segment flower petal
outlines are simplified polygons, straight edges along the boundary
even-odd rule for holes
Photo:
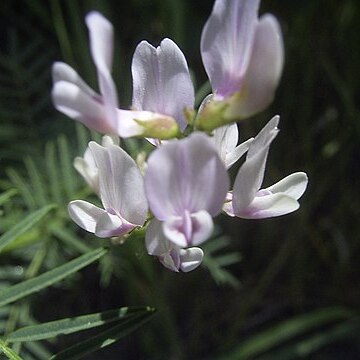
[[[99,189],[98,170],[96,166],[90,162],[86,160],[85,155],[84,158],[78,157],[75,158],[73,164],[75,168],[80,174],[93,191],[97,194],[99,194]],[[89,148],[86,152],[90,152]]]
[[[180,269],[184,272],[189,272],[193,270],[201,264],[204,254],[201,248],[193,247],[191,248],[185,249],[181,249],[180,252]]]
[[[104,133],[114,133],[116,130],[107,121],[104,107],[98,101],[91,97],[75,84],[63,81],[59,81],[54,84],[52,91],[52,101],[57,110],[63,113],[73,119],[79,121],[89,128]]]
[[[282,193],[274,194],[256,197],[253,201],[247,208],[236,214],[237,217],[248,219],[257,219],[274,217],[284,215],[292,212],[298,209],[299,205],[298,201],[291,197]]]
[[[96,224],[99,219],[105,212],[105,210],[101,209],[94,205],[85,201],[80,200],[76,200],[70,202],[68,206],[68,211],[71,218],[76,224],[88,232],[95,233]]]
[[[211,215],[206,211],[202,210],[195,213],[191,214],[192,225],[193,229],[193,235],[192,240],[190,244],[193,245],[198,245],[202,243],[208,239],[211,235],[213,231],[213,227],[214,227]]]
[[[147,111],[138,111],[117,109],[117,131],[118,135],[124,138],[142,136],[154,137],[162,139],[173,138],[178,134],[178,125],[174,118],[158,113]]]
[[[188,137],[179,141],[170,141],[157,149],[149,156],[147,170],[145,176],[145,190],[152,211],[159,220],[163,221],[172,216],[183,216],[185,209],[192,213],[202,210],[206,210],[214,217],[220,212],[229,186],[229,179],[224,165],[218,155],[215,146],[209,137],[202,133],[193,133]]]
[[[239,170],[234,182],[233,191],[233,201],[232,201],[234,213],[237,215],[238,213],[242,212],[243,209],[248,207],[255,197],[263,178],[268,149],[264,149],[254,156],[246,160]]]
[[[166,252],[170,249],[169,245],[169,241],[163,233],[162,228],[162,223],[155,218],[150,221],[148,226],[146,230],[145,241],[146,248],[149,255],[157,256],[161,256],[162,254]]]
[[[222,126],[214,130],[213,134],[213,138],[215,145],[219,152],[220,157],[225,161],[226,156],[229,152],[233,151],[236,147],[238,142],[239,133],[238,128],[236,123],[232,123],[234,124]]]
[[[108,121],[114,126],[116,126],[117,117],[116,113],[116,109],[118,106],[118,102],[116,88],[111,76],[113,49],[113,28],[111,23],[104,17],[100,13],[93,11],[86,16],[86,23],[89,31],[90,41],[90,48],[93,60],[97,69],[99,85]]]
[[[123,138],[127,138],[137,136],[142,136],[145,130],[133,119],[139,119],[145,121],[153,118],[153,113],[149,112],[144,112],[127,110],[117,109],[117,131],[119,135]]]
[[[114,211],[118,215],[130,223],[142,226],[146,219],[148,207],[144,191],[143,180],[141,173],[134,160],[122,149],[118,146],[110,144],[108,147],[103,147],[94,142],[90,142],[89,146],[92,152],[94,159],[99,170],[99,174],[100,196],[105,209]]]
[[[163,223],[163,230],[165,237],[180,247],[186,247],[194,245],[198,245],[202,243],[208,239],[212,233],[213,229],[213,223],[211,215],[206,211],[202,210],[191,214],[187,214],[182,217],[171,217]]]
[[[297,200],[302,196],[306,189],[308,181],[307,175],[302,172],[298,172],[290,175],[284,178],[275,184],[265,189],[266,190],[272,193],[281,193],[289,196]]]
[[[245,208],[252,202],[255,197],[258,190],[261,185],[263,179],[268,149],[266,148],[257,153],[257,154],[246,160],[240,168],[236,177],[233,188],[233,200],[232,202],[235,215],[240,212]]]
[[[212,86],[213,90],[217,97],[225,98],[239,90],[241,82],[247,69],[250,59],[253,42],[257,21],[257,15],[260,0],[217,0],[214,5],[212,12],[207,22],[204,27],[201,38],[201,53],[204,65]]]
[[[76,170],[80,173],[87,183],[93,190],[95,193],[99,195],[99,184],[98,169],[92,154],[91,149],[87,147],[83,157],[75,157],[73,164]],[[106,147],[114,144],[119,146],[119,137],[114,135],[113,136],[107,135],[102,136],[102,146]]]
[[[121,236],[127,233],[132,230],[135,226],[127,222],[123,219],[117,215],[111,214],[105,211],[98,220],[96,226],[95,231],[95,235],[102,238],[117,236]]]
[[[180,265],[180,257],[179,248],[174,244],[169,241],[165,236],[162,229],[162,223],[156,219],[153,219],[149,224],[146,232],[145,239],[146,248],[149,255],[157,256],[162,264],[169,269],[178,273]]]
[[[92,57],[95,64],[97,68],[103,70],[108,71],[112,68],[113,46],[113,29],[112,25],[103,15],[96,11],[92,11],[86,16],[85,20],[89,31],[90,43],[90,48]]]
[[[133,106],[135,110],[146,110],[174,117],[177,121],[182,131],[184,130],[187,124],[184,114],[185,108],[193,108],[194,104],[194,90],[185,57],[177,45],[171,39],[163,39],[159,47],[156,48],[144,40],[138,45],[134,53],[132,65],[133,87]]]
[[[160,262],[162,263],[162,265],[171,270],[175,272],[179,272],[180,263],[180,259],[179,252],[175,250],[171,250],[163,255],[163,256],[158,257]]]
[[[52,67],[52,77],[54,85],[56,82],[63,81],[69,82],[73,84],[78,86],[80,89],[91,97],[100,98],[98,94],[88,86],[85,82],[72,67],[65,63],[61,62],[55,62]]]
[[[235,215],[242,213],[244,209],[248,207],[255,197],[257,192],[260,188],[263,180],[268,152],[269,152],[269,146],[276,136],[278,132],[277,126],[280,118],[277,116],[270,120],[266,126],[260,131],[251,144],[248,151],[246,160],[239,170],[234,183],[233,192],[233,199],[232,204]]]
[[[167,220],[162,223],[162,230],[164,234],[165,237],[174,244],[178,246],[179,247],[185,247],[189,246],[189,240],[184,230],[184,222],[182,218],[180,217],[172,216],[174,217],[169,217]]]
[[[225,202],[222,209],[228,216],[235,217],[235,215],[233,207],[232,198],[233,200],[233,195],[232,191],[229,191],[226,196]]]
[[[181,249],[166,238],[162,230],[162,223],[156,219],[153,219],[149,224],[146,232],[145,241],[147,250],[149,255],[157,256],[162,264],[169,269],[176,272],[180,269],[184,272],[188,272],[193,270],[200,265],[203,258],[203,251],[199,248],[194,247],[186,249]]]
[[[282,36],[279,24],[275,17],[268,13],[260,18],[256,31],[251,57],[247,71],[239,93],[234,102],[226,116],[238,118],[247,118],[263,110],[272,102],[276,88],[280,80],[284,62],[284,53]]]
[[[254,139],[250,138],[236,147],[235,149],[227,154],[226,153],[225,162],[226,168],[228,169],[240,159],[248,150],[250,146]]]
[[[277,115],[276,115],[267,123],[254,139],[254,140],[251,145],[247,154],[247,158],[249,158],[261,151],[262,149],[267,148],[268,148],[277,135],[279,131],[278,126],[280,119],[281,118]]]

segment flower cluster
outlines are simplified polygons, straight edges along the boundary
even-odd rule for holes
[[[262,110],[272,101],[283,68],[283,42],[277,20],[269,13],[258,18],[259,0],[216,0],[212,12],[203,30],[201,41],[201,54],[212,88],[212,94],[206,97],[197,111],[194,108],[194,90],[186,60],[178,46],[171,39],[164,39],[157,49],[144,40],[137,47],[132,60],[133,94],[131,109],[120,109],[114,83],[111,76],[113,33],[112,25],[100,14],[94,11],[86,16],[86,23],[89,30],[91,54],[97,71],[100,94],[91,89],[70,66],[59,62],[53,65],[54,84],[52,94],[55,107],[68,116],[105,135],[101,145],[91,141],[83,157],[76,158],[73,164],[101,200],[102,208],[81,200],[75,200],[69,203],[69,216],[81,227],[99,237],[120,237],[142,227],[146,227],[145,243],[149,254],[157,257],[164,266],[174,271],[191,271],[201,263],[204,254],[199,246],[211,236],[213,229],[213,218],[222,212],[233,217],[255,219],[279,216],[295,211],[299,206],[298,200],[307,188],[307,175],[301,172],[291,174],[270,187],[261,188],[270,145],[277,135],[279,118],[275,115],[257,136],[238,145],[238,128],[235,122],[248,117]],[[141,172],[137,163],[119,146],[119,136],[123,138],[134,137],[146,137],[154,146]],[[231,190],[228,169],[246,153],[246,158],[239,170]]]

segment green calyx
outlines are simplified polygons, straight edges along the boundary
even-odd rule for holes
[[[232,97],[222,101],[213,100],[209,100],[203,107],[199,112],[195,120],[195,129],[203,131],[210,133],[217,128],[243,119],[238,113],[238,111],[234,111],[240,95],[239,93],[235,93]]]
[[[167,116],[163,116],[149,120],[143,121],[145,120],[139,120],[135,119],[136,123],[140,125],[143,129],[141,136],[151,138],[156,138],[161,140],[165,140],[174,138],[180,135],[180,131],[179,126],[174,118]]]

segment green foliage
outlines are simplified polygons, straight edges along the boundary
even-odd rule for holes
[[[80,342],[52,356],[51,359],[78,359],[97,350],[108,346],[126,336],[150,320],[154,313],[154,309],[147,307],[127,307],[115,310],[58,320],[38,325],[32,325],[19,329],[8,335],[5,342],[0,339],[0,347],[9,359],[21,359],[13,350],[6,345],[6,343],[19,342],[24,342],[27,344],[31,341],[49,339],[61,335],[67,335],[97,327],[103,327],[109,323],[114,325],[106,330],[100,329],[96,335],[88,337],[85,341]]]
[[[216,252],[223,251],[231,244],[229,238],[223,236],[211,239],[203,246],[205,255],[204,254],[203,264],[209,271],[215,282],[219,285],[229,285],[236,289],[240,287],[240,281],[232,274],[224,267],[239,263],[241,260],[241,255],[237,252],[233,252],[223,253],[217,256]]]
[[[12,333],[6,338],[7,342],[19,342],[41,340],[52,338],[61,335],[66,335],[85,330],[126,319],[136,316],[152,313],[154,310],[147,307],[126,307],[94,314],[85,315],[59,320],[48,322],[19,329]]]
[[[52,203],[60,205],[65,205],[71,198],[75,196],[80,187],[81,180],[71,164],[75,156],[76,150],[72,148],[71,144],[64,135],[60,135],[56,142],[51,141],[47,142],[43,155],[39,156],[25,157],[24,163],[27,173],[24,175],[12,168],[7,171],[9,178],[18,190],[26,206],[30,209],[34,209]]]
[[[36,154],[36,148],[32,144],[37,143],[42,131],[44,120],[48,118],[48,110],[50,102],[49,86],[50,66],[56,53],[56,47],[53,42],[49,43],[46,34],[40,23],[35,24],[26,17],[3,2],[0,6],[0,13],[7,12],[2,16],[4,29],[3,34],[6,40],[0,48],[0,71],[2,75],[0,79],[0,150],[4,165],[10,160],[19,160],[25,154]],[[44,43],[48,43],[45,47]]]
[[[0,237],[0,251],[9,246],[11,242],[19,238],[23,234],[25,233],[44,217],[48,212],[55,207],[52,205],[48,205],[43,208],[35,212],[30,214],[24,219],[18,223],[12,228],[7,232]]]
[[[50,286],[59,281],[97,260],[106,253],[106,249],[99,248],[70,261],[65,264],[40,275],[17,284],[3,290],[0,296],[0,306],[3,306],[20,299],[28,295]]]
[[[11,189],[9,190],[4,193],[0,195],[0,206],[7,202],[7,201],[15,195],[17,194],[17,191],[15,189]]]
[[[270,353],[270,350],[304,334],[309,334],[315,328],[327,327],[335,322],[343,321],[342,327],[353,314],[346,309],[342,308],[324,308],[308,314],[300,315],[284,321],[268,329],[257,334],[242,342],[240,346],[233,352],[223,358],[224,360],[237,359],[245,359],[257,357],[259,355],[267,352],[264,358],[268,359],[285,358],[289,358],[283,356],[277,357],[280,353],[284,354],[285,352],[292,353],[294,349],[299,348],[304,350],[297,355],[308,356],[318,348],[315,346],[306,346],[306,342],[302,339],[295,341],[295,344],[286,346],[288,350],[276,350]],[[324,337],[326,337],[328,330],[324,330]],[[354,327],[348,326],[349,332]],[[307,341],[313,337],[309,335]],[[324,346],[328,341],[323,341]],[[356,326],[359,327],[359,322]],[[328,340],[332,338],[330,336]]]
[[[52,357],[51,360],[63,360],[78,359],[97,350],[108,346],[126,336],[150,320],[153,314],[154,310],[147,310],[146,313],[132,316],[122,321],[118,321],[118,324],[105,331],[100,332],[96,335],[89,338],[88,339],[60,352]]]
[[[282,346],[278,351],[273,351],[268,355],[262,357],[263,360],[274,360],[279,359],[290,360],[296,358],[309,358],[315,353],[335,343],[344,342],[348,340],[352,342],[359,342],[360,324],[359,319],[354,319],[352,320],[344,321],[325,329],[318,331],[314,333],[308,332],[306,338],[287,346]]]

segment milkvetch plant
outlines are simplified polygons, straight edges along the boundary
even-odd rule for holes
[[[0,64],[0,135],[1,141],[0,222],[0,358],[32,360],[99,358],[103,355],[112,358],[183,359],[311,358],[323,354],[358,354],[360,321],[357,317],[358,300],[354,278],[358,232],[355,219],[359,202],[353,201],[357,175],[354,163],[360,139],[354,97],[359,85],[354,76],[358,62],[356,56],[347,56],[347,50],[356,48],[355,38],[347,35],[357,33],[356,1],[299,4],[230,0],[226,2],[204,1],[55,1],[25,1],[21,10],[15,1],[0,3],[3,13]],[[220,186],[223,196],[218,216],[202,198],[215,202],[215,195],[207,189],[209,180],[225,172],[230,179],[226,191]],[[78,120],[72,121],[52,105],[49,86],[53,61],[58,61],[53,73],[61,108]],[[89,11],[97,9],[110,21],[96,17],[85,18]],[[94,46],[95,66],[89,44],[89,38],[102,37]],[[286,67],[283,72],[282,34],[286,45]],[[145,200],[146,211],[134,202],[135,196]],[[207,166],[213,162],[219,170],[213,177]],[[300,171],[311,173],[312,188],[306,186],[306,175]],[[69,216],[68,203],[70,207],[79,226]],[[214,327],[223,329],[214,338]],[[108,128],[96,131],[91,125]],[[112,46],[113,54],[103,55]]]
[[[98,74],[99,93],[92,90],[70,66],[60,62],[54,63],[52,99],[56,108],[68,116],[105,135],[101,144],[90,142],[83,158],[76,158],[73,164],[100,199],[102,208],[81,200],[71,201],[68,207],[70,216],[76,224],[99,237],[125,238],[141,227],[146,230],[145,243],[148,254],[155,256],[169,270],[188,272],[200,265],[204,254],[200,246],[212,235],[214,224],[213,219],[222,212],[232,217],[254,219],[279,216],[295,211],[299,206],[298,200],[307,188],[307,175],[301,172],[291,174],[270,187],[261,188],[270,146],[278,132],[279,116],[275,116],[255,137],[238,144],[239,137],[237,121],[247,118],[263,110],[273,99],[283,68],[283,45],[280,27],[275,17],[269,14],[258,17],[259,0],[216,0],[211,14],[203,29],[201,40],[201,55],[213,92],[206,97],[198,109],[194,108],[194,90],[185,56],[173,41],[166,38],[156,48],[144,40],[136,47],[131,68],[133,83],[132,103],[129,109],[120,108],[114,81],[111,75],[113,48],[113,28],[109,21],[95,11],[85,16],[89,34],[91,55]],[[142,168],[122,149],[117,137],[123,138],[138,137],[150,142],[153,148]],[[239,170],[233,186],[226,171],[246,153],[246,158]]]

